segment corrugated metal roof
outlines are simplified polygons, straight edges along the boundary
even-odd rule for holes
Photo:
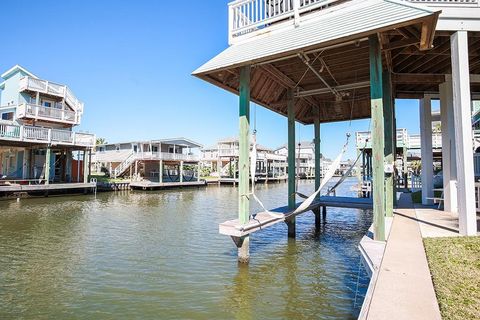
[[[233,45],[225,50],[193,72],[194,76],[226,68],[267,61],[289,52],[293,53],[306,48],[318,47],[322,44],[330,44],[356,35],[361,36],[372,33],[380,29],[427,17],[441,11],[403,1],[391,0],[354,0],[343,5],[339,5],[337,9],[311,14],[312,18],[302,22],[298,27],[285,29],[265,35],[261,35],[246,42]]]

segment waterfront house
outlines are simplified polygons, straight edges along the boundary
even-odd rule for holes
[[[102,172],[114,178],[126,178],[133,181],[146,181],[160,184],[177,182],[181,183],[199,180],[199,159],[198,150],[202,145],[189,139],[183,138],[174,138],[170,139],[163,139],[100,144],[96,146],[96,150],[92,156],[93,167],[97,173]]]
[[[201,154],[201,164],[203,168],[207,168],[212,172],[212,176],[215,176],[227,178],[235,178],[238,166],[239,146],[239,141],[237,137],[232,137],[219,140],[215,146],[202,149]],[[257,178],[281,178],[285,177],[287,160],[285,155],[275,153],[273,149],[257,144],[257,161],[256,174]],[[253,144],[250,144],[250,149],[252,148]]]
[[[16,65],[2,74],[3,81],[0,85],[1,94],[0,103],[0,176],[0,191],[13,191],[26,188],[21,185],[39,184],[46,185],[54,183],[87,183],[89,172],[89,153],[95,142],[95,134],[77,132],[72,129],[80,124],[84,109],[84,105],[66,85],[39,78],[31,72],[20,66]]]

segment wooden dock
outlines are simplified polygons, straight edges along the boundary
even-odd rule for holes
[[[91,190],[96,188],[96,183],[53,183],[51,184],[26,184],[24,185],[20,184],[16,184],[0,185],[0,192],[32,192],[53,191],[57,191],[77,189],[91,189]]]
[[[130,184],[130,188],[132,189],[151,190],[160,189],[173,188],[194,187],[198,187],[205,186],[207,185],[206,181],[201,181],[179,182],[154,182],[146,180],[142,181],[132,182]]]
[[[240,238],[273,225],[293,218],[297,215],[313,210],[318,210],[322,207],[337,207],[344,208],[367,209],[372,209],[373,205],[372,199],[366,198],[322,196],[318,199],[320,200],[315,201],[308,207],[304,210],[295,214],[286,206],[281,207],[274,209],[269,212],[261,212],[255,215],[255,217],[245,224],[241,224],[238,219],[230,220],[219,224],[219,233],[233,237]]]

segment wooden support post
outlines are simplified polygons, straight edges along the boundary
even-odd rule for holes
[[[394,166],[393,183],[392,195],[393,199],[393,206],[396,207],[397,205],[397,188],[398,170],[396,170],[397,154],[397,134],[396,115],[395,100],[393,90],[392,93],[392,99],[393,121],[393,164]]]
[[[455,134],[456,156],[458,199],[459,230],[461,235],[466,235],[471,236],[477,234],[476,208],[475,197],[472,136],[471,121],[471,102],[468,45],[468,31],[458,31],[451,36],[452,81],[453,83],[453,96],[454,118]]]
[[[366,168],[367,164],[366,161],[366,156],[365,152],[362,151],[362,181],[366,181]]]
[[[197,165],[197,182],[201,181],[200,180],[201,170],[200,162],[198,162]]]
[[[371,105],[372,129],[372,147],[373,161],[372,165],[373,185],[373,200],[374,240],[385,241],[385,202],[384,169],[384,130],[383,107],[382,72],[382,58],[378,35],[376,34],[369,37],[370,61],[370,87]]]
[[[315,138],[314,136],[315,151],[314,149],[315,155],[315,190],[316,190],[320,187],[321,177],[321,153],[320,149],[321,145],[320,136],[320,124],[319,120],[318,115],[316,115],[314,123],[314,130]]]
[[[451,77],[447,77],[447,82],[443,83],[439,85],[440,96],[441,120],[442,150],[442,161],[443,183],[444,210],[450,212],[457,213],[458,204],[457,203],[457,190],[456,157],[454,122],[453,93],[453,89]]]
[[[289,209],[293,210],[296,206],[295,181],[296,177],[295,154],[295,118],[294,101],[293,92],[290,88],[287,94],[287,105],[288,127],[288,205]],[[295,226],[295,217],[294,217],[286,221],[288,228],[288,237],[294,238],[296,233]]]
[[[432,138],[431,104],[431,100],[430,96],[426,96],[420,100],[420,120],[421,142],[421,171],[422,193],[422,204],[427,205],[432,203],[433,193],[433,161]]]
[[[319,116],[317,113],[314,122],[314,132],[315,138],[314,136],[315,151],[314,149],[315,155],[315,191],[320,187],[321,179],[321,153],[320,149],[321,145],[320,134],[320,125]],[[315,227],[317,232],[321,231],[320,230],[320,210],[316,209],[314,212],[315,216]]]
[[[87,149],[85,149],[83,153],[83,163],[84,167],[83,169],[84,183],[88,183],[88,174],[89,176],[88,167],[89,169],[88,158]]]
[[[47,146],[45,157],[45,184],[47,184],[48,186],[50,179],[50,171],[51,153],[51,147],[49,146]]]
[[[327,211],[326,206],[323,206],[322,209],[322,217],[323,223],[326,223],[326,219]]]
[[[394,172],[393,168],[394,164],[394,135],[395,137],[393,122],[393,104],[391,80],[391,73],[387,70],[383,72],[382,80],[383,84],[383,105],[384,127],[384,139],[385,137],[384,154],[386,167],[390,168],[392,172],[385,172],[385,215],[388,217],[393,217],[393,180]]]
[[[245,225],[249,220],[249,157],[250,145],[249,141],[250,117],[250,66],[245,66],[240,69],[239,100],[239,175],[238,191],[239,203],[239,209],[238,214],[240,223]],[[241,244],[238,248],[238,261],[242,263],[248,263],[249,259],[249,239],[247,235],[246,237],[242,238]]]
[[[183,177],[184,165],[184,161],[180,161],[179,179],[180,183],[183,183]]]
[[[408,190],[408,159],[407,148],[405,145],[402,150],[402,161],[403,169],[404,184],[404,188]]]
[[[159,183],[163,183],[163,161],[162,158],[159,162]]]

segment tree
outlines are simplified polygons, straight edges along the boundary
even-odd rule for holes
[[[96,145],[100,145],[108,143],[107,142],[105,138],[100,138],[100,137],[96,139]]]

